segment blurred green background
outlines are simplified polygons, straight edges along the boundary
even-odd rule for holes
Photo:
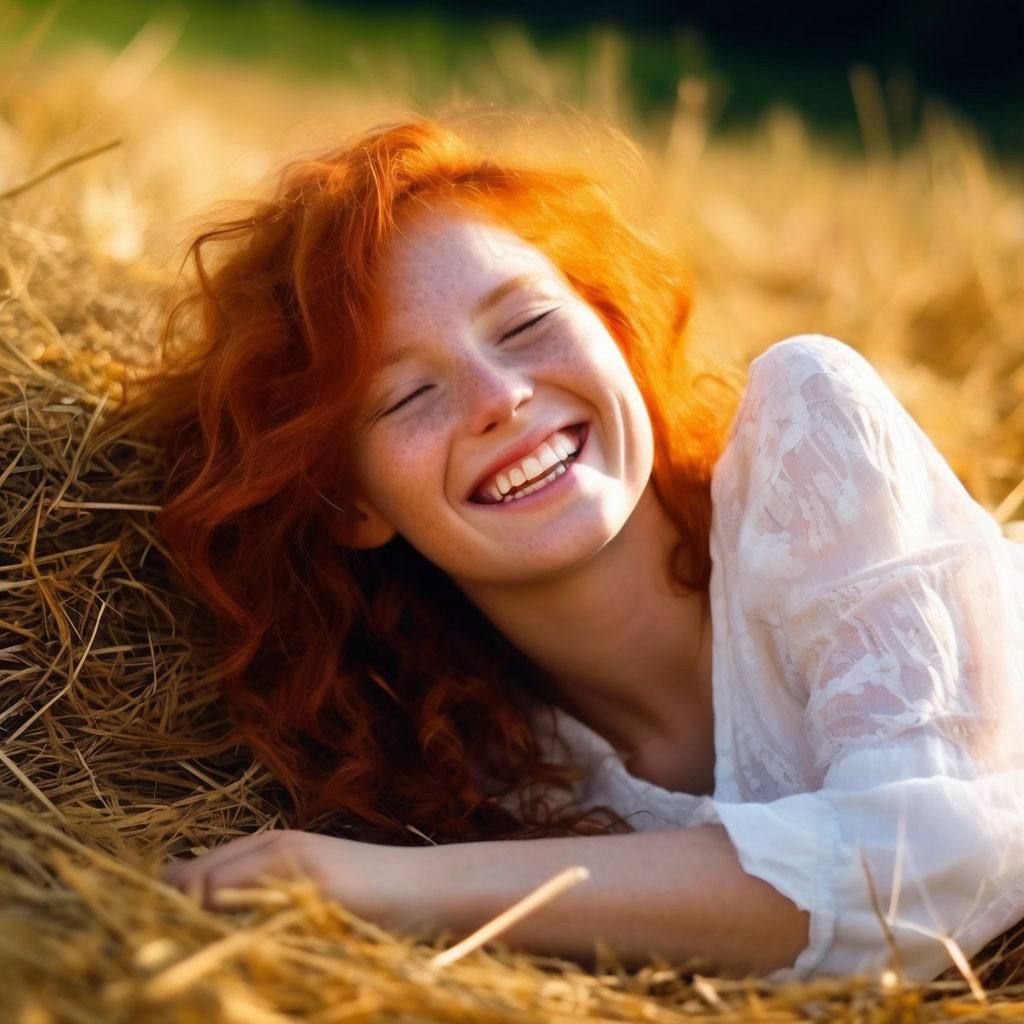
[[[595,65],[616,61],[631,92],[623,106],[652,126],[671,115],[679,82],[693,75],[711,84],[715,133],[741,131],[779,102],[795,108],[815,130],[845,150],[863,147],[863,118],[884,110],[886,142],[897,150],[914,138],[930,103],[966,118],[996,155],[1016,161],[1024,156],[1024,5],[1020,0],[896,0],[890,3],[810,2],[741,3],[734,0],[698,0],[671,8],[642,0],[632,4],[531,2],[482,5],[459,0],[427,6],[379,2],[370,7],[319,0],[256,0],[249,2],[67,0],[57,3],[0,1],[0,48],[14,49],[31,35],[39,53],[59,54],[63,48],[92,40],[119,50],[153,20],[175,31],[175,56],[184,60],[216,57],[277,66],[283,74],[303,78],[327,75],[364,84],[399,79],[425,108],[459,94],[506,104],[544,97],[546,79],[503,72],[503,62],[513,50],[559,78],[547,92],[566,103],[585,94]],[[481,64],[489,69],[486,84],[480,81]]]

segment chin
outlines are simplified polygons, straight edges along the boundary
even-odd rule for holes
[[[549,579],[569,575],[574,571],[584,566],[597,556],[617,536],[619,531],[607,529],[594,531],[588,536],[583,536],[578,533],[572,536],[572,541],[568,546],[564,543],[554,546],[549,550],[536,550],[530,557],[519,562],[520,572],[524,578],[541,579]]]
[[[628,494],[624,489],[614,496],[606,495],[601,502],[584,501],[574,510],[555,516],[532,529],[517,532],[511,547],[500,547],[500,537],[475,538],[476,544],[462,548],[462,565],[447,572],[454,577],[488,586],[518,585],[549,580],[568,574],[589,562],[621,532],[641,495]],[[481,547],[472,552],[478,543]]]

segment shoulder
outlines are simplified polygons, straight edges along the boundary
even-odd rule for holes
[[[938,454],[926,449],[912,419],[871,364],[853,348],[835,338],[814,334],[789,337],[772,345],[751,363],[747,389],[737,414],[726,460],[712,498],[719,498],[722,528],[730,534],[725,543],[744,549],[746,572],[763,571],[765,580],[800,579],[831,556],[838,562],[853,564],[852,552],[888,534],[899,534],[899,543],[891,537],[893,550],[910,543],[925,532],[932,499],[931,467]]]
[[[880,374],[865,357],[847,343],[823,334],[805,334],[788,337],[771,345],[750,363],[746,390],[739,404],[729,440],[734,456],[753,477],[779,467],[782,460],[791,465],[797,451],[816,462],[859,456],[884,465],[903,453],[915,452],[920,442],[914,422]]]
[[[782,397],[786,391],[798,390],[813,379],[820,390],[843,392],[889,392],[887,386],[871,363],[853,347],[831,336],[820,334],[802,334],[786,338],[771,345],[751,362],[748,375],[748,391],[754,392],[768,388],[775,396]]]
[[[750,363],[746,388],[738,407],[728,440],[726,465],[749,476],[806,441],[809,434],[818,434],[823,427],[833,441],[866,442],[866,436],[877,432],[871,426],[907,416],[901,405],[876,370],[856,349],[833,337],[820,334],[800,334],[773,343]]]

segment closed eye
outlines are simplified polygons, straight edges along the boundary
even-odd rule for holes
[[[507,340],[532,327],[549,315],[555,309],[550,309],[521,324],[502,336],[501,341]]]
[[[381,413],[381,417],[386,416],[396,411],[414,398],[425,391],[430,389],[433,385],[423,385],[402,399],[393,406]]]
[[[507,340],[525,331],[534,326],[558,308],[554,307],[541,313],[516,327],[501,337],[501,341]],[[380,418],[387,416],[399,409],[422,393],[430,389],[434,385],[423,385],[380,414]]]

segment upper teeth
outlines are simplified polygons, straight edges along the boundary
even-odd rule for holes
[[[495,501],[500,501],[512,488],[521,486],[528,481],[541,477],[576,451],[577,444],[575,436],[567,430],[560,430],[551,435],[534,450],[518,462],[506,467],[481,486],[480,491]]]

